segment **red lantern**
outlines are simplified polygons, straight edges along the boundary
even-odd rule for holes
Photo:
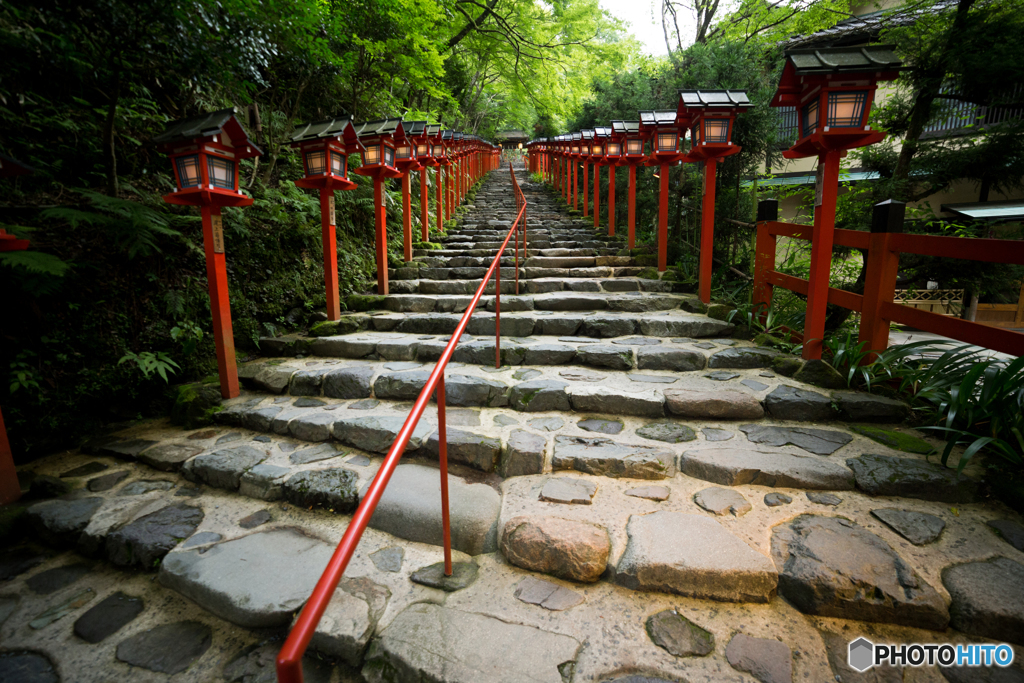
[[[682,160],[681,145],[681,137],[676,121],[676,111],[640,111],[640,130],[642,134],[652,140],[652,149],[646,165],[659,166],[659,219],[657,236],[658,248],[658,270],[664,272],[667,268],[667,227],[669,167]]]
[[[872,130],[867,123],[878,82],[896,79],[903,64],[890,46],[864,46],[866,47],[805,49],[788,51],[779,87],[770,104],[775,107],[790,106],[797,109],[801,137],[782,156],[791,159],[818,156],[818,168],[810,269],[804,335],[803,358],[818,359],[821,355],[827,303],[840,164],[849,149],[865,146],[883,140],[884,132]]]
[[[400,177],[403,173],[396,167],[395,154],[395,147],[405,142],[405,134],[402,120],[397,118],[362,123],[355,127],[362,149],[362,165],[354,172],[374,178],[375,218],[375,246],[378,284],[377,294],[388,295],[388,273],[386,219],[386,209],[383,202],[383,183],[386,179]]]
[[[617,143],[621,145],[616,165],[629,167],[628,226],[628,248],[633,249],[635,245],[635,206],[636,172],[637,166],[644,164],[646,160],[645,151],[645,139],[640,129],[640,121],[612,121],[613,136]]]
[[[231,108],[168,123],[164,131],[152,140],[160,149],[170,155],[177,191],[163,197],[166,202],[179,205],[193,205],[201,208],[209,290],[222,397],[231,398],[239,395],[226,271],[224,242],[221,217],[221,206],[248,206],[254,200],[238,190],[238,164],[240,160],[261,155],[261,151],[250,141],[236,117],[236,110]]]
[[[612,131],[611,127],[595,127],[593,140],[591,146],[591,159],[594,164],[593,191],[594,200],[593,207],[594,228],[599,227],[600,207],[600,168],[610,164],[607,157],[608,145],[611,141]],[[609,214],[609,234],[613,235],[614,220]],[[609,175],[613,176],[614,172],[610,170]]]
[[[348,155],[362,151],[350,116],[300,125],[291,134],[291,146],[298,149],[302,161],[305,177],[294,182],[299,187],[319,190],[320,198],[327,313],[329,320],[338,320],[340,316],[340,303],[338,283],[335,206],[334,190],[353,190],[357,185],[347,177],[348,169]]]
[[[737,153],[742,149],[732,143],[732,131],[737,114],[747,111],[751,105],[745,91],[715,90],[680,90],[680,97],[677,113],[677,121],[682,129],[690,128],[691,134],[691,149],[684,160],[691,162],[704,162],[705,179],[702,206],[699,276],[699,296],[704,303],[710,303],[710,290],[711,286],[717,159]]]

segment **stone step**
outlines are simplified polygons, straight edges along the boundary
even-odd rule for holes
[[[636,268],[613,269],[613,278],[545,278],[521,279],[519,285],[519,295],[526,295],[565,291],[606,292],[630,292],[689,293],[693,288],[691,284],[662,280],[653,280],[636,277]],[[458,295],[474,294],[480,284],[479,280],[424,280],[395,280],[390,283],[391,295],[410,294],[425,294]],[[515,281],[503,277],[501,285],[503,295],[515,293]],[[488,283],[485,293],[492,295],[497,287],[493,281]]]
[[[691,312],[701,312],[705,309],[696,297],[654,292],[643,295],[635,291],[600,295],[595,293],[605,291],[598,286],[601,282],[595,282],[593,287],[572,283],[577,288],[568,292],[558,292],[502,297],[502,313],[512,313],[528,311],[624,311],[635,312],[639,309],[650,311],[663,311],[679,309]],[[422,293],[418,295],[390,295],[384,302],[384,308],[390,312],[409,313],[447,312],[462,313],[472,298],[445,294],[428,295]],[[477,309],[494,311],[496,305],[494,296],[482,296]]]

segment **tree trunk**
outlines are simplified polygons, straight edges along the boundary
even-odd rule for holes
[[[111,90],[106,118],[103,130],[103,145],[107,171],[107,193],[111,196],[117,196],[119,189],[117,166],[115,140],[116,116],[121,85],[121,72],[119,67],[114,67],[114,80]]]
[[[272,140],[268,133],[269,159],[262,178],[264,185],[268,184],[276,167],[276,163],[279,157],[280,149],[280,142],[276,140]],[[291,131],[294,120],[297,116],[304,91],[309,83],[309,78],[307,75],[299,84],[294,103],[285,125],[283,129]]]
[[[930,119],[933,102],[939,95],[948,70],[951,56],[949,46],[951,42],[964,34],[967,14],[976,0],[959,0],[953,24],[945,37],[946,45],[936,62],[923,71],[919,79],[920,84],[911,111],[908,127],[894,172],[893,178],[903,198],[910,198],[912,194],[909,181],[912,160],[918,150],[920,138]]]

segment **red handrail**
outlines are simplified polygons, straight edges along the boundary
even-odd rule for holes
[[[432,394],[437,393],[439,428],[439,450],[445,575],[452,574],[448,502],[444,372],[485,288],[497,268],[498,273],[496,307],[496,348],[500,348],[500,262],[509,240],[518,230],[522,220],[525,252],[525,198],[516,181],[514,171],[509,163],[518,208],[517,215],[503,243],[414,405],[356,511],[333,555],[278,655],[276,662],[278,683],[303,683],[301,660],[320,620],[375,510]],[[518,280],[518,237],[516,264]],[[496,361],[500,368],[500,350]]]

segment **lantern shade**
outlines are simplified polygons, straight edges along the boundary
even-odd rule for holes
[[[729,143],[730,122],[730,118],[709,118],[705,117],[703,121],[704,125],[704,144],[715,143]]]
[[[327,165],[326,160],[327,152],[322,149],[318,150],[313,150],[305,152],[305,169],[306,175],[321,175],[327,173]]]
[[[237,164],[239,160],[257,156],[262,153],[248,138],[236,116],[236,110],[231,108],[168,123],[164,131],[152,140],[160,149],[170,155],[177,185],[177,191],[163,198],[169,203],[184,205],[217,206],[245,206],[252,203],[252,199],[237,190]]]
[[[673,153],[678,151],[678,133],[675,131],[659,131],[656,136],[656,152],[671,152]]]
[[[627,156],[642,156],[644,153],[644,141],[638,138],[631,138],[627,140],[626,149]]]
[[[201,182],[199,167],[199,154],[178,156],[175,160],[175,165],[177,172],[177,182],[179,189],[182,189],[199,186]]]
[[[808,136],[815,132],[820,121],[820,113],[819,100],[815,98],[805,105],[802,111],[802,126],[803,136]]]
[[[406,157],[406,166],[410,165],[411,153],[411,144],[407,138],[404,123],[400,118],[393,118],[366,122],[355,125],[355,131],[364,150],[362,156],[362,164],[355,172],[362,175],[375,176],[382,173],[386,177],[400,177],[406,171],[396,168],[395,147],[407,147],[410,156]]]
[[[401,160],[407,160],[412,158],[412,147],[407,144],[399,146],[395,148],[395,158]]]
[[[861,126],[868,95],[867,91],[835,91],[828,93],[828,115],[826,124],[829,128],[840,127],[857,127]]]
[[[333,151],[330,153],[331,159],[331,171],[333,175],[344,177],[347,176],[347,158],[345,154]]]
[[[366,146],[365,150],[362,156],[364,165],[379,165],[381,162],[381,151],[382,145],[378,144],[372,144]]]
[[[640,132],[652,140],[652,157],[644,162],[648,164],[657,164],[672,163],[679,158],[680,136],[677,124],[675,111],[640,111]]]

